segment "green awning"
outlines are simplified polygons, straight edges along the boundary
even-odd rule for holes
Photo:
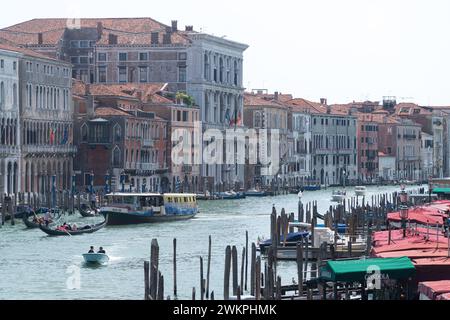
[[[326,265],[320,271],[321,280],[336,282],[361,282],[366,281],[367,277],[378,271],[382,279],[389,279],[394,280],[407,279],[414,275],[415,271],[415,268],[410,259],[406,257],[399,258],[384,258],[355,260],[337,261],[328,261]]]
[[[437,193],[450,194],[450,188],[435,188],[431,191],[434,193]]]

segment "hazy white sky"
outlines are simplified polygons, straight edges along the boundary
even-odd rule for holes
[[[179,28],[193,24],[195,29],[241,42],[247,43],[250,47],[245,54],[244,84],[248,89],[264,88],[314,100],[324,97],[331,103],[340,103],[356,100],[381,100],[384,95],[396,95],[399,101],[414,101],[426,105],[450,105],[450,91],[448,79],[450,72],[450,0],[295,0],[259,1],[222,0],[116,1],[81,0],[75,1],[51,1],[47,0],[31,1],[17,0],[8,4],[8,10],[0,10],[0,26],[4,27],[33,18],[56,17],[141,17],[148,16],[167,24],[172,20],[179,20]]]

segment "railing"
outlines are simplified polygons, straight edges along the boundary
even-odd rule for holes
[[[146,171],[153,171],[158,169],[158,165],[153,163],[138,163],[138,169],[140,169]]]
[[[14,146],[0,145],[0,154],[4,155],[15,154],[19,152],[19,150],[18,146]]]
[[[154,141],[150,139],[142,139],[141,142],[142,147],[154,147]]]
[[[41,145],[24,145],[22,148],[23,152],[28,153],[76,153],[77,151],[77,147],[73,146],[67,146],[69,145],[61,146]]]

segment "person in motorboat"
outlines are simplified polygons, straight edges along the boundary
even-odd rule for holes
[[[71,230],[73,231],[77,231],[78,229],[77,225],[74,223],[72,226]]]
[[[91,246],[89,252],[88,251],[89,254],[94,253],[95,253],[94,248],[95,247]]]
[[[106,251],[102,248],[104,247],[100,247],[99,251],[97,252],[100,254],[106,254]]]

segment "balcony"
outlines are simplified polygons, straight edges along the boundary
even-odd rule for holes
[[[138,163],[136,169],[146,171],[154,171],[158,169],[158,165],[154,163]]]
[[[415,135],[410,135],[406,134],[402,136],[404,137],[403,138],[407,140],[416,140],[417,138],[417,136]]]
[[[182,168],[182,173],[189,174],[191,174],[193,170],[192,166],[187,165],[183,165]]]
[[[145,148],[153,148],[154,146],[154,141],[150,139],[142,139],[141,142],[141,146]]]
[[[77,147],[73,146],[63,145],[58,146],[44,145],[26,145],[22,147],[22,149],[24,153],[40,153],[59,154],[76,153],[77,151]]]
[[[18,146],[14,146],[0,145],[0,153],[1,157],[7,157],[13,155],[18,155],[19,151],[19,147]]]

